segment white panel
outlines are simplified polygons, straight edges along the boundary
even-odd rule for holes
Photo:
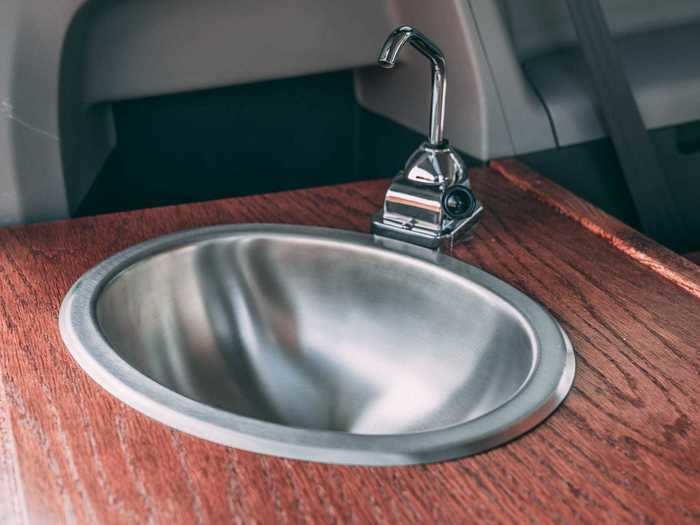
[[[518,55],[523,60],[575,43],[575,31],[569,17],[565,0],[501,0]],[[659,29],[691,23],[700,19],[700,0],[600,0],[613,34],[620,35]],[[494,0],[476,0],[489,2]]]
[[[112,0],[103,2],[90,21],[85,46],[86,102],[113,100],[252,82],[362,66],[373,62],[384,37],[391,28],[385,2],[374,0],[264,0],[149,0]]]
[[[700,120],[700,58],[692,51],[700,48],[700,24],[623,37],[618,42],[621,59],[631,87],[647,129],[655,129]],[[589,78],[589,73],[579,54],[565,49],[526,62],[525,67],[531,80],[541,94],[550,111],[560,145],[564,146],[589,141],[603,137],[607,134]]]

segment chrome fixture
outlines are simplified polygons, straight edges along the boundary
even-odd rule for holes
[[[405,25],[395,30],[389,36],[380,52],[378,59],[379,65],[387,69],[391,69],[395,67],[400,52],[403,46],[408,42],[431,62],[432,76],[432,90],[429,140],[431,145],[436,146],[443,142],[444,126],[444,118],[446,87],[446,69],[444,56],[438,47],[426,37],[411,27]]]
[[[387,39],[379,54],[378,61],[381,66],[390,69],[395,67],[400,52],[405,44],[409,43],[430,61],[432,73],[432,89],[429,140],[421,144],[408,160],[404,168],[395,178],[386,194],[383,208],[373,218],[372,229],[373,233],[406,241],[434,249],[438,248],[446,241],[452,242],[470,232],[477,223],[483,210],[482,205],[472,192],[467,172],[462,160],[444,137],[444,117],[447,81],[445,57],[439,48],[424,35],[409,26],[402,26],[393,31]]]

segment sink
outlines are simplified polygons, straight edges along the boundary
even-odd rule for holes
[[[416,464],[462,457],[502,444],[528,431],[552,413],[570,389],[574,375],[574,353],[565,332],[545,309],[516,289],[485,272],[450,257],[402,242],[363,234],[319,228],[275,225],[235,225],[198,229],[154,239],[114,255],[85,274],[68,293],[59,312],[62,337],[75,360],[98,384],[127,404],[159,422],[214,442],[259,453],[333,463],[376,465]]]

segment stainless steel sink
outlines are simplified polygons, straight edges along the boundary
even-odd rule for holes
[[[242,225],[198,229],[152,240],[115,255],[85,274],[66,295],[60,314],[61,333],[73,357],[94,380],[124,402],[160,422],[214,442],[262,453],[324,462],[362,464],[407,464],[437,461],[468,455],[503,443],[527,431],[548,416],[564,398],[574,379],[574,358],[570,343],[557,322],[538,304],[500,280],[476,268],[416,246],[362,234],[317,228],[269,225]]]

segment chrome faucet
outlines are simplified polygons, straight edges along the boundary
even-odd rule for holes
[[[463,162],[444,137],[444,117],[447,81],[445,57],[439,48],[425,36],[410,26],[402,26],[393,31],[387,39],[379,54],[378,61],[381,66],[390,69],[395,67],[400,51],[408,42],[431,62],[432,88],[429,139],[418,147],[395,178],[386,194],[383,208],[373,217],[372,230],[375,234],[398,239],[434,249],[441,247],[445,241],[452,242],[462,237],[475,227],[483,210],[482,206],[472,192],[467,172]]]

